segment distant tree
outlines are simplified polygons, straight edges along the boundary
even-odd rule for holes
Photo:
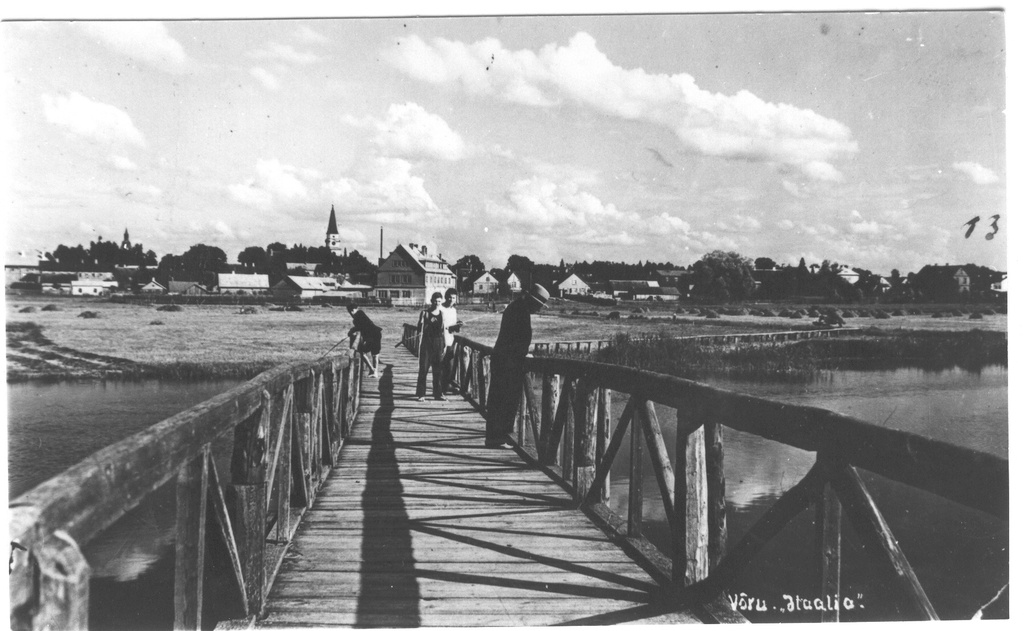
[[[478,256],[474,254],[466,254],[461,257],[455,262],[454,267],[458,270],[467,270],[468,275],[474,277],[478,276],[486,270],[486,266]]]
[[[265,272],[269,262],[269,258],[266,250],[257,246],[249,246],[239,253],[237,259],[239,263],[247,267],[252,268],[260,272]]]
[[[532,260],[525,256],[524,256],[514,254],[509,256],[506,265],[506,269],[510,271],[517,272],[521,271],[526,272],[532,271],[534,264]]]
[[[754,260],[754,269],[759,270],[771,270],[777,268],[777,263],[773,259],[766,257],[759,257]]]
[[[161,284],[174,280],[199,282],[203,284],[210,285],[216,283],[216,274],[224,269],[227,263],[227,256],[220,248],[203,244],[192,245],[183,255],[165,255],[160,261],[157,271],[156,277]]]
[[[718,250],[705,255],[693,265],[695,276],[694,294],[700,296],[717,300],[744,299],[752,295],[756,284],[753,277],[753,264],[749,259],[735,252],[726,252]]]

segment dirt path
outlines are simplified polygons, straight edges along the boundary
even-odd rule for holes
[[[120,358],[78,351],[55,344],[44,335],[39,326],[32,322],[8,323],[6,344],[7,376],[8,383],[36,379],[91,378],[138,373],[139,366],[134,362]]]

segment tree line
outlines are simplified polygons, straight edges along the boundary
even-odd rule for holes
[[[802,257],[797,265],[780,265],[769,257],[748,258],[738,253],[718,250],[706,254],[687,267],[667,262],[560,261],[557,265],[535,262],[525,255],[511,254],[503,267],[488,267],[477,254],[464,254],[451,265],[461,292],[472,291],[472,282],[488,271],[501,282],[514,272],[526,286],[537,282],[551,289],[573,272],[585,280],[660,280],[658,272],[680,271],[692,298],[721,302],[755,299],[776,300],[797,297],[820,297],[827,300],[853,302],[887,293],[890,298],[908,300],[956,298],[960,293],[955,279],[932,269],[902,276],[896,268],[885,277],[864,268],[849,268],[858,275],[856,281],[840,276],[845,267],[828,259],[808,265]],[[216,274],[232,271],[267,274],[273,285],[286,275],[348,275],[354,282],[375,285],[377,266],[356,250],[335,253],[325,246],[286,245],[277,241],[264,247],[248,246],[237,255],[237,265],[229,264],[225,251],[199,242],[180,254],[166,254],[157,261],[157,254],[137,243],[127,248],[101,238],[87,245],[67,246],[62,244],[44,255],[41,269],[68,271],[111,271],[117,268],[134,268],[129,280],[132,285],[141,285],[155,279],[166,287],[170,280],[197,282],[208,286],[216,283]],[[973,264],[955,266],[966,270],[974,286],[986,289],[1003,278],[1003,273]],[[301,263],[304,267],[288,270],[288,263]]]

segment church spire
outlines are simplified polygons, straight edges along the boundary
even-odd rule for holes
[[[121,245],[122,249],[126,250],[131,249],[131,244],[129,236],[128,230],[129,229],[125,228],[124,236]]]
[[[327,230],[327,235],[338,234],[338,231],[334,206],[332,203],[331,209],[328,227]]]
[[[325,241],[325,245],[329,248],[331,252],[337,255],[341,252],[343,248],[338,230],[335,212],[333,204],[332,203],[328,227]]]

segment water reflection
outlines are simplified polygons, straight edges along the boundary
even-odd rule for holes
[[[137,382],[28,383],[8,385],[8,452],[9,498],[14,498],[105,447],[238,385],[237,379],[213,382],[191,383],[145,381]],[[90,627],[100,629],[169,629],[173,622],[173,573],[175,512],[174,479],[86,545],[83,550],[93,572],[90,587]],[[219,471],[226,472],[230,452],[221,441],[213,447]]]
[[[839,371],[809,383],[758,383],[718,381],[714,385],[758,396],[829,409],[867,421],[1006,456],[1007,452],[1008,384],[1006,367],[993,367],[973,372],[957,369],[937,372],[911,369],[871,372]],[[1008,580],[1008,528],[1005,522],[863,471],[865,481],[941,618],[966,619]],[[777,499],[802,478],[814,463],[815,454],[726,428],[724,434],[729,547],[734,545]],[[817,596],[817,560],[814,543],[816,536],[813,511],[805,511],[759,553],[754,562],[744,571],[734,589],[766,600],[770,607],[784,602],[783,594]],[[901,620],[911,615],[891,602],[895,583],[886,567],[867,553],[848,523],[844,523],[842,538],[842,593],[854,599],[858,608],[843,615],[846,620]],[[650,462],[644,462],[644,534],[665,553],[671,548],[667,523]],[[613,465],[611,507],[624,516],[628,499],[629,433]],[[771,610],[763,613],[743,612],[754,621],[798,622],[819,620],[815,612],[796,614]],[[655,406],[670,456],[674,463],[675,410]],[[625,397],[613,397],[613,418],[617,419],[625,403]]]

